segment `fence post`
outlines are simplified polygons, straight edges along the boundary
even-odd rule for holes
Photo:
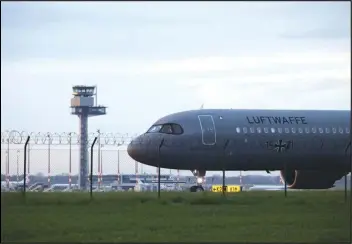
[[[30,136],[28,136],[26,142],[25,141],[24,152],[24,172],[23,187],[23,196],[27,195],[26,194],[26,180],[27,174],[26,176],[27,160],[27,148],[30,138]]]
[[[95,137],[92,143],[91,148],[91,157],[90,172],[90,198],[92,201],[93,194],[92,196],[93,180],[93,149],[94,145],[96,142],[97,141],[97,137]]]

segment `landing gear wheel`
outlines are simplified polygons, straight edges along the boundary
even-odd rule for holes
[[[191,187],[190,188],[190,192],[203,192],[204,190],[205,189],[201,186],[193,186]]]

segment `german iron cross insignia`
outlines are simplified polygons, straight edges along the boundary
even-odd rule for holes
[[[284,141],[280,139],[281,140],[275,141],[270,141],[266,142],[267,149],[275,151],[279,153],[283,152],[288,151],[288,150],[293,148],[293,141]]]

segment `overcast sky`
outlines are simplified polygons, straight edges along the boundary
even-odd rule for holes
[[[142,133],[160,117],[173,112],[199,108],[203,103],[205,108],[340,109],[350,109],[351,81],[351,51],[350,47],[351,29],[350,2],[100,2],[60,2],[40,3],[9,2],[1,4],[1,130],[11,129],[44,132],[57,132],[78,131],[78,118],[70,114],[70,99],[72,95],[72,84],[98,85],[98,103],[108,106],[107,115],[90,119],[89,130],[119,133]],[[130,162],[127,167],[133,171]]]

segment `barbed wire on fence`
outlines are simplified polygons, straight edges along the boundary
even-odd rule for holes
[[[1,144],[24,144],[28,136],[30,136],[30,141],[28,142],[32,144],[45,145],[49,144],[54,145],[76,145],[80,144],[80,135],[75,132],[59,132],[61,133],[53,132],[32,132],[12,130],[7,130],[1,133]],[[101,144],[108,145],[114,145],[119,146],[128,144],[131,140],[137,136],[137,134],[120,133],[102,132],[97,132],[93,133],[89,133],[87,142],[90,146],[95,137],[100,137]]]

